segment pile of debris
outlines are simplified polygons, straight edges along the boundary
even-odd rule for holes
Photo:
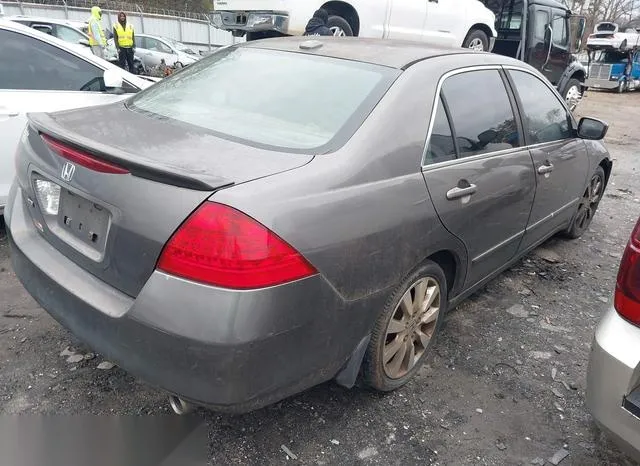
[[[148,75],[152,77],[156,77],[161,78],[169,76],[183,67],[178,63],[173,66],[168,66],[163,58],[158,66],[151,67],[148,70]]]

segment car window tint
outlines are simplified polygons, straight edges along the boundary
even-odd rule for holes
[[[87,40],[85,36],[79,32],[72,28],[65,26],[58,25],[56,28],[56,37],[67,42],[76,44],[83,40]]]
[[[528,73],[519,71],[509,71],[522,104],[522,114],[529,145],[566,139],[574,136],[567,110],[553,92],[538,78]]]
[[[554,44],[565,48],[568,44],[569,37],[568,36],[568,31],[566,27],[566,23],[567,19],[563,17],[555,16],[552,24],[553,34],[552,39]]]
[[[451,160],[455,158],[456,154],[454,142],[448,118],[443,105],[441,97],[438,101],[438,105],[435,116],[429,144],[426,155],[425,164],[431,164]]]
[[[138,48],[146,48],[145,45],[144,43],[143,45],[144,38],[142,38],[136,35],[134,35],[134,39],[135,47]]]
[[[37,39],[21,34],[9,31],[0,30],[0,62],[11,66],[4,66],[0,76],[0,89],[37,90],[62,90],[75,91],[86,90],[84,86],[90,86],[93,91],[96,87],[95,82],[96,78],[102,78],[103,71],[97,67],[65,51]]]
[[[519,135],[514,115],[503,80],[497,70],[484,70],[461,73],[447,78],[442,87],[442,92],[447,103],[459,151],[459,156],[462,157],[503,150],[519,146]]]

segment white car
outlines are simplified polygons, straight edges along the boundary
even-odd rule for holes
[[[302,35],[315,10],[323,7],[329,14],[329,26],[336,36],[356,36],[370,38],[383,38],[419,41],[448,46],[460,46],[487,51],[492,49],[496,36],[495,15],[478,0],[347,0],[338,2],[322,0],[214,0],[213,25],[220,29],[230,31],[236,36],[247,34],[247,40],[284,35]]]
[[[595,25],[593,33],[588,36],[587,41],[587,48],[592,50],[601,49],[607,49],[611,48],[623,51],[633,49],[640,46],[640,35],[636,29],[628,28],[624,32],[620,32],[618,24],[611,22],[601,22]]]
[[[142,62],[147,69],[160,65],[162,58],[167,66],[187,66],[201,59],[201,55],[183,43],[168,38],[146,34],[142,34],[135,33],[134,35],[136,50],[136,55],[139,56]]]
[[[81,48],[77,48],[57,38],[15,22],[0,19],[0,142],[0,215],[4,209],[14,174],[14,153],[25,128],[28,112],[48,112],[109,103],[126,97],[153,84],[157,80],[135,76]]]

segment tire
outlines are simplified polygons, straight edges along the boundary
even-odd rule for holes
[[[606,181],[605,173],[602,167],[598,166],[591,178],[589,184],[582,197],[572,220],[570,227],[566,231],[564,235],[571,239],[578,239],[586,232],[596,212],[604,192]]]
[[[572,111],[575,106],[576,106],[582,97],[582,84],[579,80],[575,78],[571,78],[567,83],[562,93],[563,98]],[[572,97],[574,90],[577,91],[577,95],[575,97],[576,101],[573,102],[574,97]]]
[[[334,36],[347,36],[351,37],[355,35],[354,34],[350,24],[343,18],[339,16],[335,15],[331,15],[328,19],[327,25],[334,32]],[[337,32],[342,31],[341,34]]]
[[[181,69],[185,66],[181,63],[183,62],[178,61],[174,64],[173,68],[177,69]]]
[[[371,339],[365,354],[361,371],[362,382],[372,389],[384,392],[392,391],[405,385],[416,373],[427,358],[433,343],[442,325],[448,302],[446,279],[443,271],[435,262],[427,261],[424,265],[410,275],[396,290],[389,299],[374,326]],[[425,310],[411,316],[405,309],[414,309],[416,294],[422,289],[422,285],[426,285],[425,300],[418,300],[423,306],[431,291],[437,290],[438,294],[432,296],[432,303]],[[407,355],[412,351],[413,358]],[[402,303],[410,303],[409,307]],[[385,349],[388,355],[385,359]]]
[[[467,35],[463,42],[462,47],[472,49],[478,51],[482,51],[489,52],[489,39],[487,35],[484,31],[477,29],[471,29]]]
[[[617,88],[617,92],[620,93],[622,93],[626,91],[627,89],[626,81],[621,81],[618,86]]]

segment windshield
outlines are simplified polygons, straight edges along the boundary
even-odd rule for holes
[[[196,52],[191,48],[185,44],[181,42],[166,38],[164,39],[175,49],[179,51],[194,55],[196,55]]]
[[[303,54],[241,47],[232,47],[213,54],[136,96],[128,105],[131,109],[150,113],[200,127],[219,135],[254,145],[296,152],[304,152],[313,149],[317,153],[327,152],[333,139],[348,139],[361,124],[400,72],[395,69],[357,62]]]

